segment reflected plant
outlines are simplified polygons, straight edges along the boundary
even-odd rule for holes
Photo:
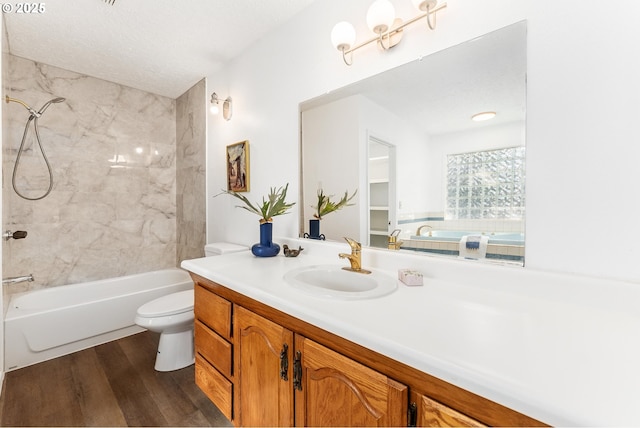
[[[319,220],[321,220],[323,216],[339,210],[347,206],[351,206],[355,204],[348,204],[355,196],[357,193],[357,188],[351,196],[348,195],[348,191],[346,191],[343,197],[339,201],[335,202],[331,201],[331,197],[334,195],[326,195],[323,193],[323,189],[318,189],[317,196],[318,198],[317,205],[311,207],[315,209],[314,217]]]

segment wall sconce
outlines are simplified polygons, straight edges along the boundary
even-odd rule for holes
[[[222,108],[223,116],[226,121],[230,120],[232,116],[232,100],[229,95],[222,103]],[[214,91],[211,96],[211,103],[210,112],[215,115],[219,114],[220,109],[219,102],[220,104],[220,99]]]
[[[401,39],[403,29],[407,26],[426,17],[428,28],[435,31],[436,23],[436,13],[446,7],[446,3],[437,6],[437,0],[411,0],[415,7],[422,13],[404,23],[401,19],[395,17],[395,9],[389,0],[376,0],[368,9],[366,17],[367,25],[376,36],[353,47],[356,37],[355,28],[349,22],[343,21],[335,25],[331,33],[332,44],[342,53],[345,64],[352,65],[352,52],[376,41],[383,50],[387,50],[399,43]]]

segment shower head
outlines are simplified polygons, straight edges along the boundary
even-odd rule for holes
[[[28,110],[31,115],[31,119],[40,117],[44,111],[48,108],[50,104],[55,103],[59,103],[65,101],[65,98],[59,97],[52,99],[43,105],[41,109],[37,112],[23,101],[18,99],[12,98],[8,96],[5,96],[6,103],[12,102],[16,102],[22,105]]]
[[[47,108],[53,103],[59,103],[65,101],[65,98],[59,97],[55,97],[57,98],[52,99],[43,105],[41,109],[36,113],[36,117],[40,117]]]

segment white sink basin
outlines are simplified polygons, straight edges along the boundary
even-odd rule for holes
[[[312,265],[291,270],[284,275],[284,280],[293,287],[317,296],[339,299],[365,299],[383,296],[393,292],[397,287],[397,280],[389,275],[375,271],[367,274],[344,270],[342,265]]]

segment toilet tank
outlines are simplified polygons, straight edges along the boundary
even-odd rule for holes
[[[248,250],[248,247],[236,244],[225,242],[214,242],[216,243],[205,244],[205,256],[207,257],[214,256],[236,252]]]

